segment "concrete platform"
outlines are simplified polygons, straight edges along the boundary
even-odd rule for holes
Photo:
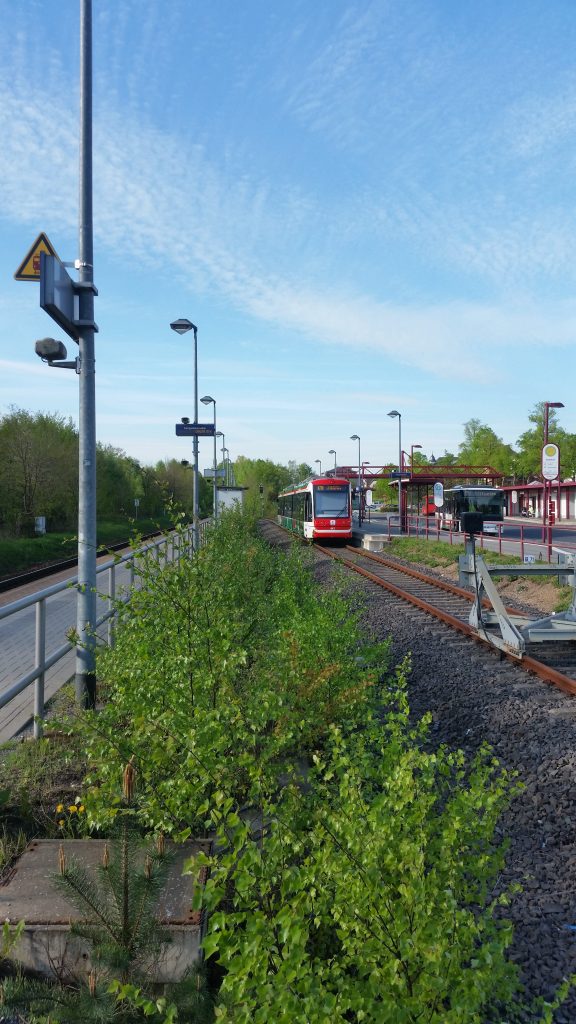
[[[25,920],[25,929],[18,944],[11,953],[11,959],[48,977],[71,975],[75,977],[86,975],[92,968],[89,943],[71,934],[70,923],[87,920],[54,882],[59,870],[59,852],[61,845],[68,861],[74,860],[83,866],[90,875],[97,877],[105,845],[105,840],[34,840],[16,861],[9,873],[0,884],[0,919],[16,924],[21,920]],[[193,882],[191,876],[182,874],[184,861],[201,851],[209,853],[210,841],[189,843],[170,849],[173,858],[167,879],[159,897],[157,908],[157,921],[170,933],[171,941],[164,946],[150,980],[164,982],[180,980],[188,968],[200,958],[200,945],[204,932],[204,921],[202,913],[192,910]]]

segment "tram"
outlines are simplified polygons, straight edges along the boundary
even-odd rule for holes
[[[474,512],[481,513],[483,517],[483,533],[498,533],[498,524],[503,522],[506,505],[505,493],[502,489],[482,485],[470,486],[460,485],[444,491],[444,504],[442,509],[436,512],[436,517],[440,522],[440,528],[461,531],[461,518],[463,512]]]
[[[310,479],[285,490],[278,496],[278,524],[310,540],[328,539],[351,540],[352,534],[351,486],[346,478],[319,477]]]

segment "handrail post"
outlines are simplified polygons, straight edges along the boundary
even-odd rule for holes
[[[42,738],[43,730],[45,673],[44,669],[45,661],[46,637],[46,604],[45,599],[40,599],[36,605],[35,628],[35,667],[41,669],[35,682],[34,691],[34,739]]]
[[[109,577],[108,598],[108,612],[112,613],[116,594],[116,567],[113,563],[108,572]],[[112,615],[111,616],[108,621],[107,632],[107,641],[109,646],[112,646],[113,640],[114,616]]]

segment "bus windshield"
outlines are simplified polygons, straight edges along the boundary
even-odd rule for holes
[[[349,517],[350,513],[349,508],[349,487],[341,484],[318,484],[314,486],[314,498],[315,508],[314,513],[316,517],[325,518],[344,518]]]
[[[504,493],[500,490],[483,490],[471,488],[466,488],[461,491],[456,490],[446,493],[447,504],[457,516],[465,512],[476,512],[481,513],[487,518],[491,518],[502,521],[503,515]]]

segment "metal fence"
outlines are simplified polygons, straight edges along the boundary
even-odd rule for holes
[[[0,607],[0,624],[24,612],[34,609],[34,625],[30,621],[22,628],[15,626],[5,644],[8,663],[8,647],[12,646],[12,661],[17,671],[22,657],[29,658],[32,646],[34,651],[32,668],[10,682],[10,668],[5,674],[4,682],[7,687],[0,695],[0,734],[4,740],[15,734],[34,717],[34,737],[41,737],[45,710],[47,673],[55,666],[62,666],[66,657],[74,648],[73,638],[59,643],[48,650],[50,643],[71,634],[75,628],[72,621],[56,623],[50,640],[47,629],[47,609],[50,601],[69,592],[71,600],[66,602],[67,608],[60,620],[75,610],[75,599],[78,575]],[[133,551],[105,562],[97,566],[99,612],[95,627],[101,640],[111,644],[113,640],[113,626],[118,599],[128,602],[132,589],[137,586],[138,564],[153,556],[160,565],[167,565],[191,553],[193,546],[193,529],[190,525],[184,533],[170,533],[152,541]],[[69,666],[59,680],[56,676],[51,680],[53,693],[72,676]],[[33,711],[28,697],[15,708],[15,701],[33,685],[34,689]],[[200,524],[200,544],[205,543],[207,529],[212,520],[203,520]],[[6,714],[6,708],[12,708],[11,716]]]

